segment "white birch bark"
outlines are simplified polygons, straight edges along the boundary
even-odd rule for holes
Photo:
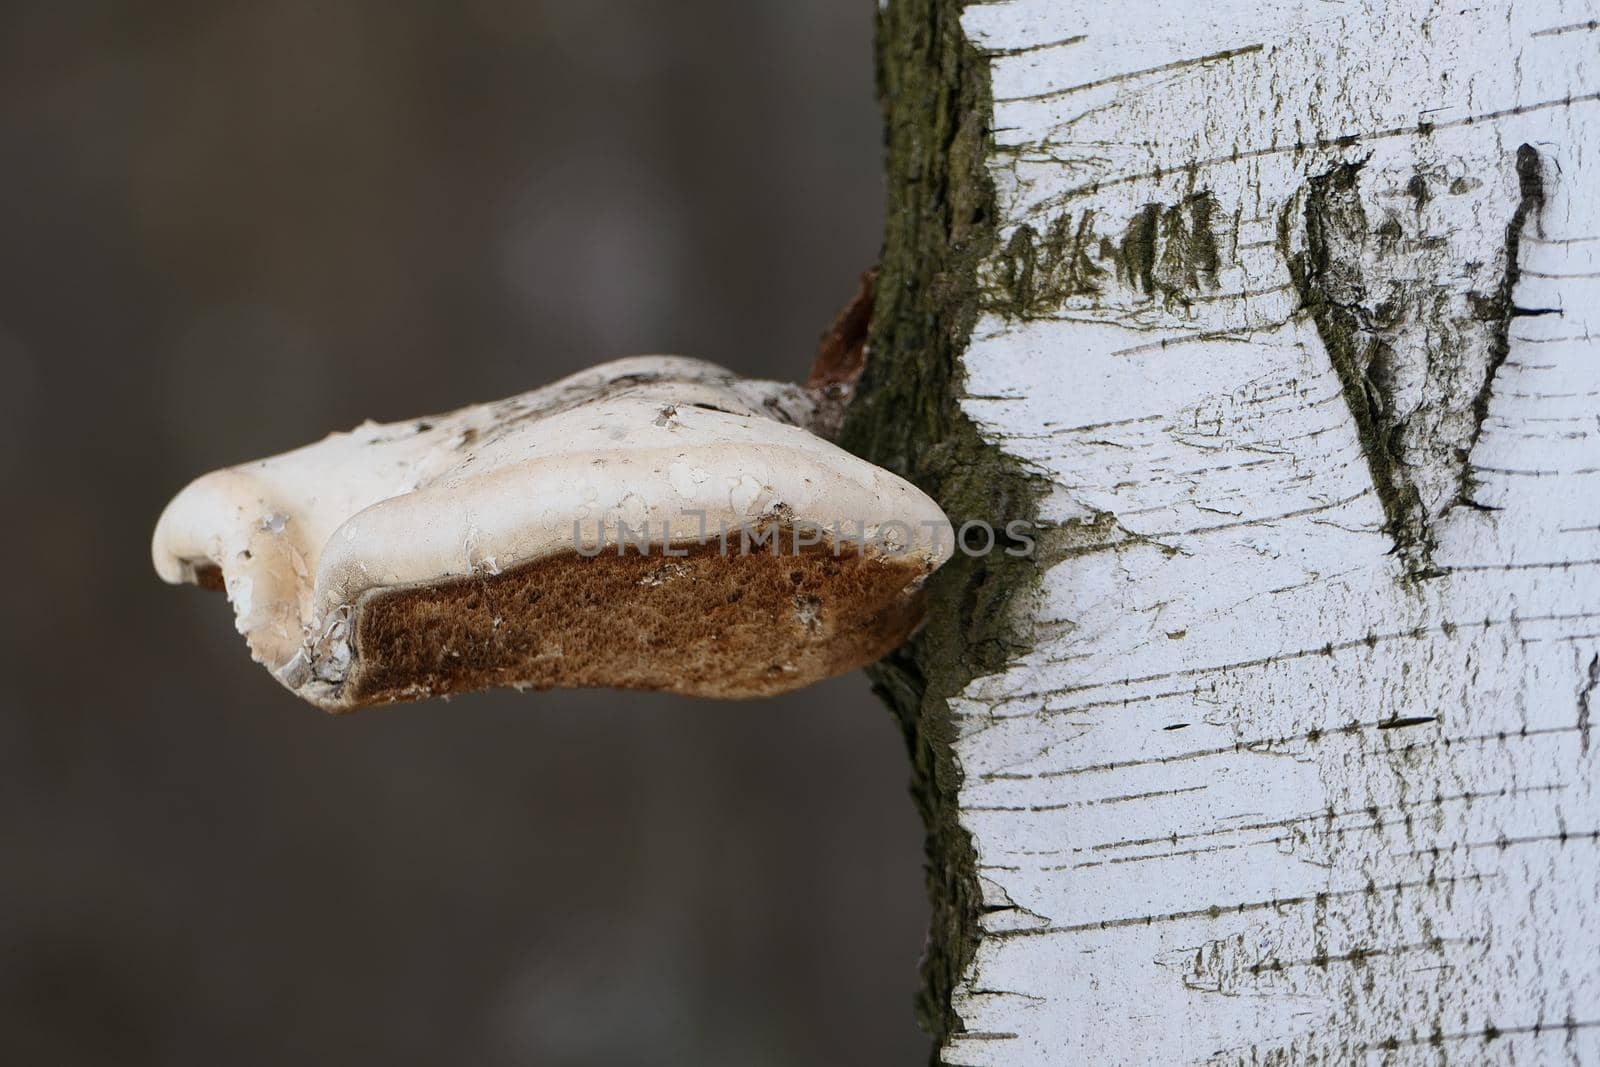
[[[1272,0],[1013,0],[965,8],[961,27],[988,60],[995,111],[985,161],[998,198],[997,242],[978,272],[985,306],[962,359],[965,410],[985,438],[1050,484],[1040,517],[1058,526],[1039,590],[1021,609],[1030,647],[955,699],[959,818],[977,853],[981,937],[950,1002],[962,1028],[939,1051],[946,1064],[1600,1063],[1600,742],[1590,707],[1600,668],[1600,16],[1595,3]]]

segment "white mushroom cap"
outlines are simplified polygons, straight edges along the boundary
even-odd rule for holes
[[[954,534],[939,507],[915,487],[801,428],[814,409],[799,387],[743,380],[712,364],[676,357],[636,357],[602,365],[521,396],[405,423],[364,425],[289,453],[208,474],[184,489],[161,515],[152,545],[156,570],[168,582],[222,583],[254,656],[298,695],[333,710],[494,685],[623,685],[729,697],[783,691],[877,658],[914,627],[920,580],[952,552]],[[741,552],[740,527],[786,538],[780,552]],[[825,529],[847,540],[790,552]],[[661,549],[699,540],[704,530],[711,540],[682,558]],[[620,523],[651,548],[619,550]],[[540,602],[546,588],[567,603]]]

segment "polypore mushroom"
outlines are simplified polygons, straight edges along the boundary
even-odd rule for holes
[[[806,430],[818,414],[813,395],[796,386],[744,380],[706,362],[674,357],[639,357],[609,363],[513,398],[403,423],[364,425],[292,452],[204,475],[177,495],[157,522],[152,555],[161,578],[225,590],[254,657],[294,693],[330,711],[498,686],[643,688],[719,698],[780,693],[873,661],[903,640],[918,622],[921,582],[954,548],[949,524],[935,502],[906,482]]]

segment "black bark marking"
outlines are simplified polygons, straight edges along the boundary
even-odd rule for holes
[[[1302,156],[1315,150],[1342,149],[1378,140],[1413,136],[1495,123],[1504,119],[1551,109],[1566,109],[1577,105],[1600,101],[1600,90],[1473,114],[1444,122],[1418,122],[1395,126],[1361,130],[1339,135],[1299,140],[1250,149],[1238,149],[1222,155],[1187,161],[1182,169],[1186,173],[1196,173],[1209,167],[1233,167],[1244,161],[1282,155]],[[1164,177],[1170,170],[1155,169],[1117,175],[1066,189],[1050,198],[1049,204],[1064,204],[1080,197],[1116,187]]]
[[[1158,227],[1161,210],[1160,204],[1148,204],[1131,218],[1124,230],[1117,259],[1119,281],[1144,293],[1152,293],[1155,288],[1155,267],[1157,255]]]
[[[1577,701],[1577,726],[1580,736],[1580,750],[1586,756],[1589,750],[1591,735],[1591,701],[1597,686],[1600,686],[1600,652],[1593,656],[1588,664],[1586,678],[1578,690]]]
[[[1215,919],[1223,915],[1241,915],[1261,911],[1276,911],[1310,904],[1322,907],[1333,900],[1371,895],[1377,893],[1402,897],[1409,892],[1428,894],[1448,893],[1453,886],[1475,884],[1490,880],[1495,876],[1487,874],[1469,874],[1460,876],[1431,876],[1427,879],[1395,882],[1358,889],[1338,890],[1208,906],[1161,913],[1143,914],[1085,922],[989,932],[987,936],[996,940],[1015,940],[1154,925],[1160,923],[1191,921],[1200,918]]]
[[[1050,222],[1042,238],[1030,224],[1017,228],[993,264],[998,293],[987,303],[992,309],[1022,320],[1050,316],[1074,297],[1112,299],[1139,305],[1158,298],[1163,304],[1183,306],[1217,289],[1221,260],[1218,205],[1210,191],[1200,191],[1175,204],[1149,203],[1135,212],[1118,235],[1101,234],[1094,209],[1059,216]]]
[[[1387,521],[1387,531],[1400,551],[1425,556],[1432,552],[1417,490],[1405,479],[1393,429],[1394,415],[1385,389],[1393,356],[1370,333],[1365,305],[1368,296],[1360,259],[1370,226],[1358,190],[1363,161],[1342,164],[1309,180],[1304,206],[1305,252],[1289,259],[1290,272],[1303,303],[1313,318],[1341,384],[1344,398],[1355,422],[1369,470]],[[1399,222],[1388,218],[1377,234],[1386,241],[1399,238]]]
[[[1413,578],[1432,578],[1444,573],[1432,564],[1438,523],[1453,506],[1484,507],[1472,499],[1471,457],[1487,417],[1495,376],[1508,355],[1511,319],[1550,310],[1520,308],[1514,303],[1523,231],[1546,202],[1538,152],[1525,143],[1515,152],[1518,198],[1505,230],[1502,265],[1487,296],[1455,280],[1486,265],[1459,263],[1450,250],[1448,235],[1429,231],[1427,210],[1438,188],[1419,170],[1395,190],[1412,200],[1413,211],[1381,210],[1381,185],[1389,176],[1365,174],[1366,160],[1344,163],[1309,179],[1302,195],[1280,218],[1279,237],[1294,284],[1323,341],[1354,422],[1393,546]],[[1445,187],[1444,196],[1468,195],[1477,187],[1457,184]],[[1296,220],[1302,227],[1300,250],[1294,252]],[[1303,201],[1303,213],[1297,221],[1291,207]]]
[[[1438,720],[1438,716],[1429,715],[1421,716],[1398,717],[1380,722],[1376,725],[1379,730],[1385,730],[1400,729],[1436,723]]]
[[[1600,20],[1590,20],[1588,21],[1564,25],[1533,32],[1530,36],[1534,38],[1559,35],[1572,32],[1593,31],[1600,28]]]
[[[1550,313],[1550,309],[1521,309],[1514,304],[1514,291],[1520,277],[1520,257],[1522,234],[1530,216],[1538,219],[1546,203],[1541,158],[1531,145],[1524,143],[1517,150],[1516,163],[1519,191],[1518,204],[1506,229],[1504,248],[1505,264],[1500,283],[1491,299],[1474,301],[1479,317],[1491,325],[1490,362],[1473,403],[1474,423],[1470,441],[1466,447],[1457,503],[1476,508],[1483,508],[1471,497],[1475,485],[1470,464],[1470,453],[1476,445],[1488,414],[1494,378],[1510,351],[1510,327],[1512,319],[1522,315]]]
[[[1155,66],[1105,77],[1056,90],[1016,97],[1003,98],[1001,102],[1044,101],[1062,98],[1072,93],[1160,73],[1164,73],[1189,67],[1209,65],[1245,55],[1261,52],[1264,47],[1261,43],[1221,51],[1197,57],[1182,59]]]

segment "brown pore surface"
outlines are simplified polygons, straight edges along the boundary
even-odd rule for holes
[[[927,572],[923,561],[825,544],[795,548],[787,529],[782,530],[779,551],[753,545],[747,555],[731,537],[725,554],[717,542],[676,546],[687,555],[667,558],[659,545],[645,553],[631,546],[620,555],[613,545],[591,558],[573,551],[534,561],[502,573],[375,595],[359,609],[355,631],[355,665],[337,701],[348,708],[505,686],[537,688],[602,687],[662,690],[705,697],[736,698],[778,694],[873,662],[904,640],[921,618],[921,591],[906,588]]]

